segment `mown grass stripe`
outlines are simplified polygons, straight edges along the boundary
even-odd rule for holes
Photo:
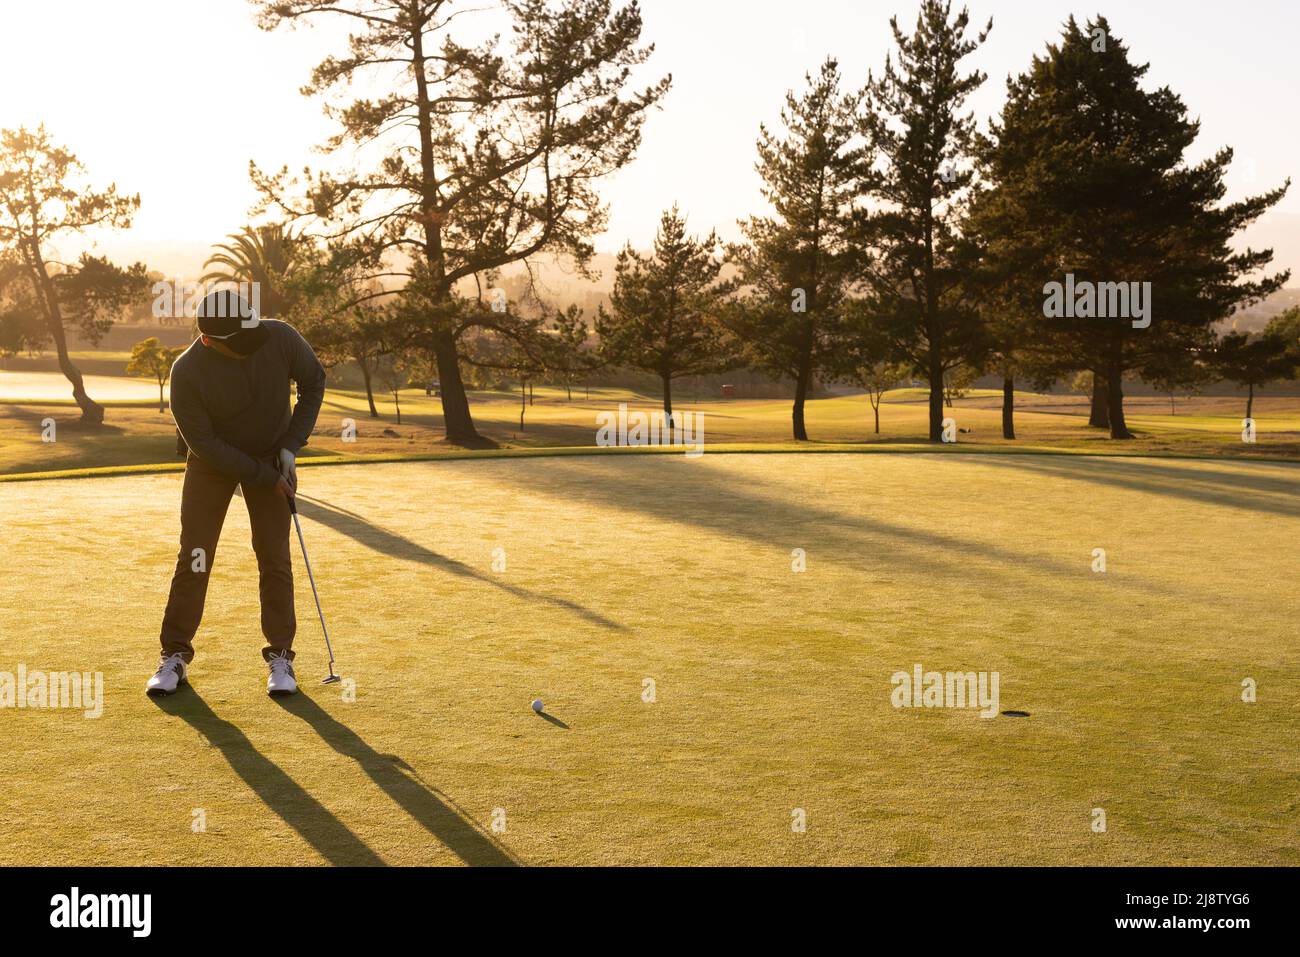
[[[1300,465],[1300,458],[1251,455],[1227,456],[1148,451],[1141,453],[1030,446],[1014,448],[955,444],[937,445],[922,443],[894,444],[835,444],[728,443],[709,446],[706,454],[892,454],[1034,455],[1093,458],[1162,459],[1235,463],[1240,462],[1281,465]],[[684,455],[684,450],[681,446],[601,447],[580,446],[570,447],[510,448],[475,450],[461,449],[443,452],[396,453],[361,456],[319,455],[299,458],[299,467],[488,459],[620,455]],[[173,462],[0,474],[0,483],[110,477],[116,476],[162,474],[184,471],[184,462]]]

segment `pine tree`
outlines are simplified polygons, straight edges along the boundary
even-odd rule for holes
[[[572,303],[563,310],[556,310],[548,330],[552,346],[548,363],[550,372],[559,378],[566,390],[566,400],[572,402],[572,388],[575,381],[581,376],[592,373],[604,363],[604,359],[589,342],[591,331],[579,306]]]
[[[519,313],[478,309],[459,295],[460,285],[488,278],[503,266],[545,254],[565,254],[584,270],[593,253],[590,239],[605,227],[606,211],[594,187],[600,179],[630,163],[638,147],[646,113],[667,93],[668,77],[640,90],[627,90],[633,70],[647,60],[653,48],[639,45],[643,17],[635,1],[616,9],[610,0],[506,0],[500,5],[514,32],[506,42],[497,35],[475,46],[459,44],[449,32],[464,14],[494,16],[496,12],[464,0],[258,0],[259,24],[267,30],[313,18],[346,22],[351,30],[345,53],[322,60],[303,92],[312,95],[346,94],[353,83],[388,83],[380,95],[329,106],[341,130],[325,144],[326,151],[373,162],[369,168],[306,176],[304,199],[285,170],[270,176],[253,167],[252,176],[265,201],[293,217],[316,216],[333,239],[345,236],[370,249],[369,278],[387,277],[403,283],[410,346],[436,354],[447,438],[463,444],[479,444],[462,376],[464,342],[495,334],[518,340],[532,327],[507,322]]]
[[[728,258],[737,267],[742,291],[727,319],[751,365],[794,382],[792,421],[794,439],[806,441],[805,404],[816,377],[837,367],[846,336],[841,308],[861,267],[862,257],[856,203],[870,172],[867,153],[856,136],[859,95],[840,93],[841,76],[836,61],[827,59],[817,76],[806,76],[807,89],[801,97],[789,92],[781,114],[784,136],[760,127],[757,169],[763,181],[762,194],[774,209],[774,217],[752,217],[739,224],[747,242],[728,246]]]
[[[1253,402],[1256,389],[1280,379],[1294,379],[1300,369],[1300,353],[1284,335],[1284,327],[1277,323],[1278,316],[1260,334],[1230,333],[1218,341],[1211,355],[1210,367],[1219,378],[1249,388],[1245,416],[1249,419],[1253,414]]]
[[[1286,281],[1288,273],[1248,280],[1271,261],[1272,250],[1230,252],[1232,237],[1284,196],[1286,186],[1236,203],[1221,204],[1231,149],[1223,149],[1203,162],[1188,166],[1184,158],[1200,127],[1168,87],[1146,92],[1140,85],[1149,67],[1131,62],[1126,47],[1100,16],[1082,27],[1071,17],[1059,42],[1034,59],[1027,73],[1008,80],[1008,99],[980,158],[997,200],[999,215],[980,224],[986,236],[1015,267],[1018,301],[1048,295],[1047,284],[1074,275],[1074,284],[1151,283],[1150,323],[1146,328],[1126,317],[1047,317],[1045,308],[1039,331],[1050,339],[1049,353],[1059,369],[1087,367],[1105,388],[1108,424],[1113,438],[1131,438],[1124,418],[1122,385],[1125,374],[1160,376],[1180,367],[1179,357],[1206,352],[1213,346],[1212,325],[1240,306],[1267,296]]]
[[[969,15],[965,8],[954,16],[951,2],[924,0],[912,35],[903,34],[896,17],[890,20],[898,58],[888,57],[882,75],[868,78],[862,127],[869,144],[889,163],[869,190],[881,207],[871,218],[869,233],[878,255],[867,275],[876,309],[892,329],[897,348],[929,382],[929,440],[942,441],[944,373],[962,363],[981,364],[985,345],[979,314],[963,279],[974,266],[962,246],[960,226],[974,176],[970,156],[974,141],[974,117],[960,114],[966,99],[986,80],[983,73],[960,74],[961,61],[985,42],[993,21],[973,39],[968,39]]]
[[[676,205],[662,215],[651,256],[639,254],[629,245],[618,255],[614,288],[610,296],[610,312],[600,307],[595,325],[606,361],[654,374],[661,379],[664,415],[672,422],[672,382],[678,378],[724,370],[731,361],[726,335],[718,320],[725,287],[718,281],[723,262],[714,255],[719,239],[712,233],[702,240],[687,235],[685,221]]]

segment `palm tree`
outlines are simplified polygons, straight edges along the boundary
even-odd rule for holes
[[[257,283],[261,316],[280,317],[291,304],[292,296],[288,288],[289,281],[303,263],[309,245],[303,236],[294,234],[291,228],[277,223],[258,227],[246,227],[239,233],[230,235],[228,243],[215,245],[217,252],[204,263],[208,271],[200,282],[244,282]]]

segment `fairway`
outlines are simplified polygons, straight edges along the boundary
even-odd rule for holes
[[[231,504],[188,688],[160,702],[145,697],[178,531],[180,474],[0,484],[6,539],[0,554],[0,670],[103,671],[104,712],[0,710],[6,784],[0,796],[0,864],[938,864],[1204,865],[1300,864],[1298,647],[1293,592],[1300,525],[1300,465],[1013,454],[628,455],[303,467],[302,523],[343,677],[355,680],[355,701],[321,685],[326,654],[296,542],[299,677],[304,694],[278,702],[265,696],[255,568],[242,501]],[[925,670],[999,672],[1000,708],[1030,715],[984,719],[973,709],[892,707],[891,674]],[[1245,678],[1257,682],[1258,702],[1240,700]],[[1107,572],[1093,572],[1093,549],[1106,549]],[[792,572],[792,550],[806,552],[806,572]]]
[[[14,372],[0,371],[0,402],[45,400],[70,400],[72,387],[62,374],[51,372]],[[137,400],[152,400],[156,405],[160,390],[156,382],[119,376],[83,375],[84,388],[98,400],[109,402]],[[164,387],[164,394],[170,392],[169,388]]]

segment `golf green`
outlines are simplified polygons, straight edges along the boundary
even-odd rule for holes
[[[881,454],[589,456],[302,468],[302,524],[344,683],[324,688],[325,650],[296,540],[299,696],[276,702],[265,696],[256,577],[242,502],[231,503],[188,690],[158,701],[144,696],[176,545],[179,474],[0,483],[0,673],[103,672],[103,710],[0,708],[0,864],[688,864],[1300,864],[1300,662],[1293,595],[1300,524],[1300,466],[1079,456]],[[893,675],[923,671],[999,674],[997,716],[969,707],[895,707]]]

